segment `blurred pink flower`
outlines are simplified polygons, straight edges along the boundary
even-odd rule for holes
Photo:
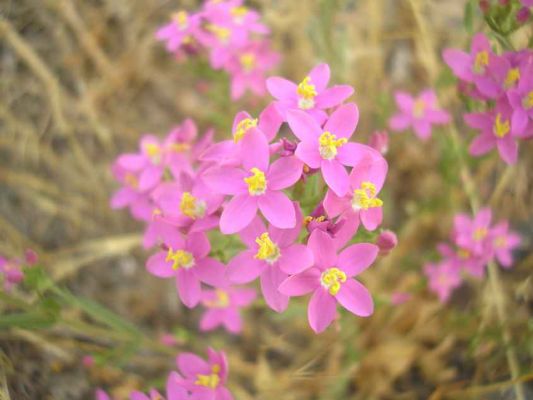
[[[441,262],[436,264],[432,263],[428,263],[424,268],[424,272],[429,280],[429,287],[432,292],[436,293],[440,301],[444,303],[448,300],[453,290],[461,285],[462,281],[458,269],[450,263],[445,262]]]

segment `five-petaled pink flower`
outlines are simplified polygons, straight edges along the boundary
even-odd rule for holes
[[[400,111],[392,117],[389,122],[390,128],[395,131],[403,131],[411,127],[419,138],[426,141],[431,135],[433,125],[448,124],[451,118],[449,114],[445,111],[439,108],[437,102],[437,98],[433,90],[427,88],[416,98],[407,93],[399,91],[395,92],[395,101]]]
[[[465,214],[459,214],[454,217],[454,239],[458,246],[470,250],[476,255],[480,255],[488,249],[489,244],[486,239],[488,239],[490,231],[490,226],[492,215],[490,208],[483,208],[477,213],[473,219]]]
[[[289,111],[287,115],[287,121],[293,133],[301,140],[296,150],[295,155],[311,168],[315,169],[319,168],[326,183],[338,196],[344,196],[348,190],[349,186],[348,174],[344,166],[353,166],[360,160],[361,152],[365,152],[368,146],[348,141],[352,135],[358,123],[359,113],[357,106],[353,103],[348,103],[337,108],[328,119],[323,128],[317,121],[302,111],[294,110]]]
[[[324,110],[337,106],[353,94],[353,88],[348,85],[337,85],[327,89],[327,87],[330,77],[330,70],[328,65],[324,63],[318,65],[312,69],[308,75],[298,84],[281,77],[272,77],[266,80],[267,88],[271,95],[277,99],[275,103],[283,117],[286,119],[288,110],[301,110],[312,116],[320,126],[327,118],[327,114]]]
[[[492,241],[492,245],[494,250],[494,254],[499,263],[505,268],[510,268],[513,262],[512,251],[520,245],[521,239],[519,235],[509,230],[509,225],[507,221],[500,222],[492,228],[490,234]]]
[[[334,241],[328,234],[320,230],[314,230],[310,237],[308,245],[313,253],[315,262],[313,267],[290,277],[281,284],[279,290],[283,293],[290,296],[300,296],[313,292],[308,308],[308,318],[311,328],[317,333],[324,331],[336,317],[336,306],[337,302],[349,311],[359,316],[365,317],[371,315],[374,309],[372,297],[366,288],[356,280],[351,278],[367,269],[376,259],[378,252],[378,247],[368,243],[362,243],[351,245],[337,255]]]
[[[444,260],[437,264],[429,263],[424,267],[424,272],[429,280],[429,289],[437,294],[441,302],[446,302],[449,298],[454,289],[461,285],[462,281],[458,268],[452,264],[447,262]]]
[[[210,244],[207,236],[203,233],[191,233],[184,238],[179,234],[165,239],[165,249],[154,254],[147,261],[146,266],[148,271],[155,276],[162,278],[166,278],[175,277],[178,294],[185,306],[192,308],[198,304],[201,298],[201,282],[214,286],[220,286],[224,281],[225,266],[220,262],[207,256],[210,251]]]
[[[241,240],[249,247],[237,255],[228,263],[227,272],[228,279],[234,283],[248,283],[260,276],[261,289],[266,302],[274,311],[281,312],[285,310],[289,301],[288,297],[278,291],[279,285],[291,274],[298,273],[312,266],[313,262],[313,255],[306,245],[296,243],[302,227],[302,218],[300,210],[295,205],[297,220],[295,227],[291,229],[279,229],[271,225],[268,230],[260,219],[256,217],[252,223],[240,233]]]

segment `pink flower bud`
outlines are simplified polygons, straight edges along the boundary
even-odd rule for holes
[[[404,303],[410,300],[412,296],[410,293],[402,292],[393,292],[391,296],[391,303],[394,305],[399,305]]]
[[[488,0],[480,0],[479,3],[479,7],[483,13],[487,13],[488,12],[490,8],[490,4]]]
[[[389,230],[385,230],[381,232],[376,241],[376,245],[379,247],[381,255],[387,255],[391,250],[397,246],[398,241],[397,237],[395,233]]]
[[[95,365],[93,364],[95,363],[94,358],[92,355],[84,355],[82,358],[82,365],[86,368],[90,368]]]
[[[38,261],[38,257],[37,253],[33,250],[31,249],[27,249],[25,252],[25,260],[28,265],[35,265]]]
[[[531,15],[530,9],[526,7],[522,7],[517,13],[516,15],[516,19],[518,23],[522,24],[526,22],[527,22]]]
[[[388,133],[385,131],[377,131],[373,133],[372,134],[369,140],[369,146],[380,152],[383,155],[387,153],[388,149],[388,144],[389,140]]]

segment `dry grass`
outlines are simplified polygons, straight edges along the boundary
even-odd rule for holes
[[[391,399],[500,398],[512,388],[505,342],[515,350],[519,379],[530,381],[533,358],[531,311],[533,296],[531,238],[533,192],[531,187],[532,143],[522,145],[519,165],[507,169],[495,156],[458,168],[452,145],[466,142],[467,132],[459,122],[457,132],[440,131],[430,143],[421,143],[410,135],[394,136],[389,157],[391,169],[386,190],[386,225],[399,232],[400,246],[363,276],[379,304],[375,316],[365,320],[344,316],[337,326],[317,338],[307,326],[304,301],[295,300],[286,314],[277,317],[259,305],[248,312],[245,333],[237,339],[218,333],[209,335],[196,333],[197,311],[189,312],[177,307],[173,288],[147,276],[142,265],[147,254],[139,249],[140,227],[123,212],[112,212],[107,205],[114,186],[109,165],[118,153],[134,149],[141,132],[164,133],[188,115],[202,127],[216,126],[219,137],[226,135],[235,111],[250,107],[250,102],[230,103],[224,74],[211,72],[202,60],[176,64],[153,39],[153,32],[176,6],[194,9],[196,1],[90,0],[4,0],[0,7],[0,254],[16,256],[29,246],[39,253],[51,276],[77,294],[90,296],[141,326],[151,337],[173,329],[183,336],[178,348],[201,351],[207,344],[228,350],[232,372],[230,385],[237,399]],[[363,141],[372,130],[384,128],[391,105],[390,91],[399,86],[414,91],[436,84],[444,70],[438,53],[444,45],[463,46],[467,42],[462,23],[463,1],[351,0],[259,0],[252,2],[260,8],[273,31],[274,45],[284,56],[280,74],[298,79],[317,61],[324,60],[331,64],[335,81],[353,84],[362,117],[357,136]],[[143,347],[123,369],[113,365],[99,366],[87,372],[79,365],[82,354],[99,352],[114,344],[95,342],[61,327],[42,331],[11,330],[0,333],[4,356],[0,386],[9,388],[12,400],[90,398],[94,385],[110,385],[119,399],[128,389],[157,381],[173,364],[172,357],[156,348]],[[493,208],[498,219],[507,218],[527,239],[514,270],[500,274],[495,295],[493,280],[469,282],[445,309],[425,291],[420,266],[434,254],[434,245],[447,236],[452,214],[469,206],[465,191]],[[388,297],[396,289],[414,292],[413,299],[400,307],[389,306]],[[440,90],[445,107],[460,108],[453,85]],[[210,84],[207,92],[198,89],[202,81]],[[526,385],[526,394],[533,397],[533,390]],[[67,317],[75,317],[76,310],[67,311]]]

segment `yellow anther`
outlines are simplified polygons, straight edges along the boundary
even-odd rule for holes
[[[360,189],[355,189],[352,200],[352,206],[356,211],[361,209],[366,210],[370,208],[383,207],[383,201],[376,197],[377,191],[375,185],[370,182],[366,181],[361,183]]]
[[[196,375],[197,379],[195,382],[196,385],[202,386],[214,389],[219,385],[220,381],[220,377],[219,375],[221,368],[218,364],[214,364],[211,369],[211,374],[207,375],[199,374]]]
[[[174,151],[180,153],[180,152],[184,152],[190,150],[191,146],[189,143],[174,143],[169,147]]]
[[[266,190],[267,182],[264,172],[255,167],[250,170],[252,175],[243,179],[248,186],[248,190],[250,195],[260,195],[264,194]]]
[[[270,263],[274,263],[280,256],[280,251],[278,246],[270,239],[269,234],[266,232],[257,237],[255,241],[258,246],[258,250],[254,257],[257,259],[266,261]]]
[[[212,33],[222,42],[227,42],[230,36],[231,32],[228,28],[226,28],[213,24],[208,24],[206,27],[207,30]]]
[[[519,81],[520,77],[520,72],[519,68],[512,68],[508,71],[504,84],[506,89],[508,89],[514,86]]]
[[[188,252],[183,250],[179,250],[173,251],[172,248],[169,248],[165,261],[167,262],[171,261],[173,262],[172,269],[176,270],[182,267],[186,269],[191,268],[194,264],[194,258],[192,254]]]
[[[420,118],[424,116],[425,111],[426,107],[426,103],[421,99],[419,99],[415,101],[413,105],[413,116],[417,118]]]
[[[254,54],[252,53],[243,53],[239,58],[241,65],[245,71],[249,72],[254,69],[254,68],[256,64],[256,58]]]
[[[314,221],[318,222],[322,222],[326,220],[325,216],[314,217],[312,216],[307,216],[304,218],[303,225],[305,226]]]
[[[322,286],[326,288],[331,295],[335,295],[339,292],[342,283],[346,282],[347,278],[345,272],[337,268],[329,268],[322,273],[320,279]]]
[[[502,117],[500,113],[498,113],[495,120],[494,124],[493,129],[494,134],[499,138],[502,138],[506,136],[510,131],[510,124],[509,120],[506,119],[502,121]]]
[[[248,13],[248,8],[244,6],[239,6],[237,7],[233,7],[231,10],[231,15],[237,19],[240,20]]]
[[[470,257],[470,253],[467,249],[461,248],[459,248],[457,252],[457,254],[460,259],[468,259]]]
[[[216,289],[215,293],[216,295],[216,299],[214,300],[206,301],[205,304],[207,307],[214,308],[224,308],[228,307],[230,303],[230,299],[228,293],[225,291],[221,289]]]
[[[329,132],[326,131],[321,134],[319,138],[319,151],[322,158],[328,160],[335,158],[337,154],[338,148],[347,143],[347,139],[343,138],[337,139],[337,137]]]
[[[150,158],[153,158],[158,156],[160,152],[160,148],[157,144],[153,143],[147,143],[145,147],[146,152]]]
[[[477,74],[482,74],[485,72],[485,68],[489,63],[489,56],[488,51],[484,50],[477,53],[475,58],[474,65],[474,72]]]
[[[529,109],[533,108],[533,91],[531,91],[525,96],[522,103],[524,108],[529,110]]]
[[[250,129],[257,126],[258,122],[258,120],[256,119],[246,118],[242,120],[237,124],[235,131],[233,135],[235,143],[239,142],[244,136],[248,131]]]
[[[475,241],[480,241],[484,239],[488,234],[488,230],[486,228],[478,227],[480,228],[476,228],[473,234],[473,237]]]
[[[127,185],[134,189],[137,189],[139,184],[138,179],[136,176],[130,173],[127,173],[125,176],[124,180]]]
[[[499,248],[503,248],[507,247],[507,238],[504,236],[498,236],[494,241],[494,243],[495,247]]]
[[[171,17],[172,19],[178,26],[181,30],[187,28],[188,24],[188,13],[184,10],[173,13]]]
[[[297,89],[297,93],[299,97],[298,104],[299,108],[305,110],[313,108],[315,104],[314,100],[317,95],[316,89],[314,85],[310,83],[311,79],[308,75],[299,83]]]
[[[206,206],[205,201],[199,200],[195,197],[189,192],[183,192],[180,203],[180,211],[185,215],[193,219],[198,218],[202,218],[205,214]]]

